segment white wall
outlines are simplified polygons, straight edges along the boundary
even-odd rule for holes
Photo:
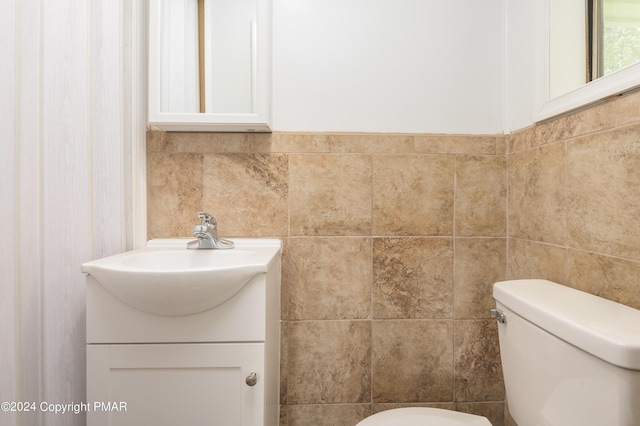
[[[81,262],[119,252],[133,245],[136,232],[132,225],[132,202],[136,173],[145,173],[139,156],[140,140],[144,141],[144,125],[140,126],[139,114],[130,114],[141,106],[123,77],[140,71],[126,54],[130,50],[122,49],[125,26],[123,9],[135,3],[127,0],[116,2],[65,0],[43,2],[38,0],[8,0],[0,3],[0,126],[3,135],[0,144],[0,355],[0,396],[2,401],[26,401],[64,403],[85,401],[85,321],[84,276],[80,272]],[[84,415],[65,415],[36,412],[24,415],[0,413],[0,425],[85,425]]]
[[[551,1],[549,7],[549,52],[550,64],[549,68],[550,80],[549,97],[553,98],[567,93],[586,84],[586,54],[587,50],[585,17],[587,12],[585,0],[566,0],[562,1]]]
[[[273,128],[280,131],[411,132],[488,134],[501,133],[504,127],[504,4],[505,0],[273,0]]]
[[[506,49],[505,53],[506,69],[505,87],[506,93],[504,109],[505,117],[504,133],[509,133],[528,126],[534,123],[538,114],[549,97],[549,50],[548,46],[549,34],[548,14],[549,10],[549,0],[506,0]]]

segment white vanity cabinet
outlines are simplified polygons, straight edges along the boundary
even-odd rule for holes
[[[270,43],[271,0],[149,0],[149,18],[148,116],[150,127],[171,131],[270,131]]]
[[[277,426],[279,422],[280,270],[281,244],[279,240],[243,240],[235,239],[237,254],[249,253],[253,270],[247,283],[229,299],[210,309],[187,315],[161,315],[145,312],[115,296],[82,265],[87,274],[87,426],[138,426],[142,425],[175,426],[219,425],[224,426]],[[259,247],[261,260],[252,254],[252,247]],[[262,261],[265,272],[254,272]],[[187,240],[174,240],[186,248]],[[231,251],[218,251],[222,255],[232,255]],[[187,256],[197,251],[182,252]],[[149,256],[157,254],[151,249]]]

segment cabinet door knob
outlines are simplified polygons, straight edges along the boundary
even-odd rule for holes
[[[255,372],[251,372],[246,378],[245,381],[248,386],[255,386],[257,382],[258,378],[256,373]]]

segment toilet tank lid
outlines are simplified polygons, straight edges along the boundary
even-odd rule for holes
[[[498,282],[494,284],[493,293],[495,299],[513,312],[548,332],[613,365],[634,370],[640,370],[640,310],[546,280],[538,279],[524,279]]]

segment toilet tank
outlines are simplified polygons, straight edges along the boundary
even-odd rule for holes
[[[532,279],[497,282],[493,291],[497,310],[504,314],[504,322],[499,322],[499,341],[509,412],[519,426],[640,426],[640,311],[624,305],[545,280]]]

